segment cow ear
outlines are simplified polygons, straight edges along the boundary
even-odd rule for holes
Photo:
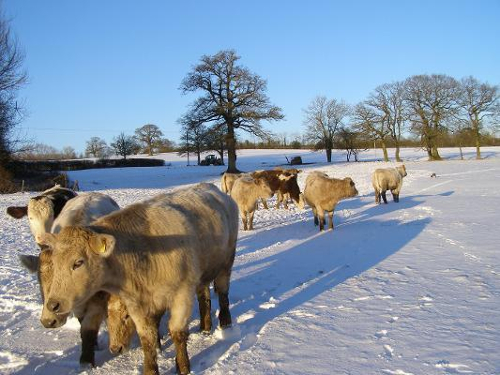
[[[109,257],[112,253],[115,247],[116,241],[114,236],[105,234],[97,234],[92,238],[91,245],[91,249],[94,254],[104,257]]]
[[[28,209],[28,207],[26,206],[12,206],[7,208],[7,214],[14,218],[19,219],[27,215]]]
[[[39,256],[27,255],[21,254],[23,255],[19,255],[19,259],[22,265],[32,273],[34,273],[38,272],[39,268]]]
[[[38,244],[42,250],[53,250],[56,239],[56,237],[54,234],[50,233],[42,233],[44,234],[37,235],[36,240]]]

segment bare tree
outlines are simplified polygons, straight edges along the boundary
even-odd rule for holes
[[[188,118],[190,123],[206,124],[210,130],[218,130],[222,128],[225,134],[225,141],[228,152],[228,172],[238,172],[236,165],[236,130],[240,129],[262,138],[269,133],[263,129],[261,125],[262,120],[270,121],[283,119],[284,117],[279,107],[271,105],[268,98],[265,94],[267,87],[267,82],[257,75],[252,73],[245,67],[236,64],[240,58],[234,50],[223,50],[212,56],[204,55],[201,60],[184,79],[181,84],[180,89],[183,93],[201,91],[202,95],[193,102],[184,118]]]
[[[334,99],[329,100],[324,96],[317,96],[310,104],[307,109],[304,110],[305,116],[304,124],[307,126],[306,135],[310,142],[314,143],[317,149],[324,149],[326,153],[327,162],[332,162],[332,149],[334,145],[334,139],[337,129],[342,125],[344,120],[350,113],[350,109],[349,105],[342,101],[338,101]]]
[[[4,164],[10,157],[18,140],[12,138],[12,131],[22,118],[22,112],[17,100],[17,96],[19,89],[27,82],[27,74],[22,68],[24,56],[20,51],[16,41],[11,34],[9,22],[5,20],[0,4],[0,164]]]
[[[225,143],[225,134],[222,128],[214,131],[210,131],[206,133],[205,146],[206,150],[212,150],[218,153],[221,160],[221,164],[225,166],[224,159],[224,154],[226,150]]]
[[[467,127],[474,136],[476,151],[476,158],[481,160],[481,153],[480,149],[481,143],[481,136],[484,128],[490,119],[497,117],[500,113],[500,95],[498,86],[493,86],[486,83],[481,83],[473,77],[469,76],[461,80],[460,85],[460,94],[458,100],[461,112],[458,118],[460,131],[463,132]]]
[[[379,111],[374,103],[371,106],[369,100],[356,105],[353,112],[353,127],[365,137],[373,141],[380,141],[383,151],[384,161],[389,161],[386,140],[390,134],[390,130],[387,125],[386,115],[383,111]]]
[[[394,82],[396,83],[384,84],[377,87],[366,102],[366,104],[374,108],[379,114],[380,128],[379,134],[384,152],[384,159],[387,161],[385,137],[385,129],[388,133],[392,140],[395,146],[395,155],[396,161],[401,162],[400,153],[400,144],[401,136],[405,123],[406,118],[404,96],[404,85],[400,82]]]
[[[98,137],[92,137],[91,139],[86,142],[86,147],[85,152],[88,156],[92,156],[96,158],[100,158],[105,156],[107,152],[108,147],[106,141]]]
[[[111,145],[114,150],[116,154],[122,156],[125,160],[128,155],[132,155],[137,149],[137,143],[133,136],[127,136],[122,132],[119,136],[115,137]]]
[[[179,121],[182,125],[182,129],[181,131],[184,136],[181,142],[180,148],[179,155],[184,155],[190,152],[196,153],[197,158],[197,165],[201,165],[201,153],[206,150],[206,140],[208,131],[206,126],[202,123],[192,123],[188,117],[182,117]]]
[[[347,127],[342,126],[337,132],[335,139],[335,147],[339,149],[344,149],[346,152],[346,159],[348,163],[353,155],[356,162],[358,161],[358,155],[360,151],[364,150],[361,145],[362,139],[362,135],[360,132],[354,131]]]
[[[61,151],[61,158],[64,159],[75,159],[78,157],[74,148],[70,146],[65,146]]]
[[[135,130],[136,139],[145,146],[144,149],[148,155],[152,156],[155,149],[159,148],[159,142],[163,134],[157,125],[151,124],[147,124]]]
[[[411,130],[420,136],[422,144],[428,154],[429,160],[441,160],[438,150],[439,138],[447,131],[446,122],[451,120],[457,113],[458,109],[457,102],[459,95],[459,84],[454,78],[444,75],[417,75],[409,78],[405,81],[405,100],[408,106],[411,125]]]
[[[171,152],[175,151],[176,147],[176,143],[166,138],[161,138],[158,142],[158,152],[162,153]]]

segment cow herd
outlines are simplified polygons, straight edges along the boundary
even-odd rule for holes
[[[253,230],[253,216],[260,200],[267,209],[267,199],[277,194],[276,208],[287,207],[290,200],[302,209],[306,203],[312,208],[315,224],[324,229],[326,212],[329,218],[329,228],[333,230],[333,215],[336,204],[342,199],[356,196],[358,192],[351,178],[335,179],[321,172],[311,172],[306,180],[304,193],[300,192],[297,180],[300,169],[278,169],[243,174],[223,174],[220,190],[212,184],[203,183],[156,196],[148,200],[122,208],[109,196],[95,192],[77,194],[71,190],[56,186],[29,200],[28,206],[7,208],[7,214],[18,219],[27,216],[35,240],[41,250],[38,256],[21,255],[20,259],[23,265],[38,276],[43,304],[41,322],[45,328],[56,328],[65,324],[71,313],[80,320],[82,345],[80,363],[94,366],[98,332],[103,321],[107,319],[110,351],[116,355],[127,349],[135,332],[139,336],[144,355],[143,374],[158,374],[157,350],[160,349],[159,324],[164,312],[169,312],[168,330],[175,346],[177,371],[181,374],[190,373],[190,363],[187,350],[188,326],[195,295],[198,302],[201,331],[208,333],[212,330],[210,287],[212,283],[219,302],[219,324],[222,329],[232,324],[229,306],[229,288],[238,232],[238,212],[243,223],[243,230]],[[377,169],[372,176],[376,202],[380,203],[381,198],[387,203],[385,194],[389,189],[397,203],[406,169],[402,166],[397,168]]]

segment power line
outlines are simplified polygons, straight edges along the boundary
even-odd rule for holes
[[[33,130],[40,131],[47,131],[51,132],[55,131],[74,132],[111,132],[113,133],[123,131],[122,129],[111,130],[101,129],[87,129],[65,128],[46,128],[26,127],[28,128],[19,127],[19,129],[27,131]],[[174,133],[178,134],[180,132],[178,131],[168,131],[162,130],[163,133]]]

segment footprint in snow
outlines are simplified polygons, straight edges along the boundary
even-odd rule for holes
[[[244,322],[253,318],[254,318],[255,314],[253,312],[249,312],[238,316],[236,320],[238,324],[240,324]]]
[[[384,345],[383,348],[384,348],[385,356],[388,358],[392,358],[393,356],[394,349],[389,345]]]
[[[379,331],[375,333],[375,337],[379,338],[377,339],[385,338],[387,335],[388,331],[386,330],[383,330]]]
[[[395,316],[393,317],[392,317],[387,321],[390,323],[394,323],[398,321],[399,319],[399,317]]]
[[[275,298],[271,297],[268,302],[266,302],[258,306],[262,309],[271,309],[276,307],[276,305],[278,302]]]
[[[473,371],[469,370],[469,366],[460,364],[453,363],[449,363],[451,362],[445,360],[441,360],[436,364],[435,365],[436,368],[443,369],[448,373],[473,373],[471,372]]]

